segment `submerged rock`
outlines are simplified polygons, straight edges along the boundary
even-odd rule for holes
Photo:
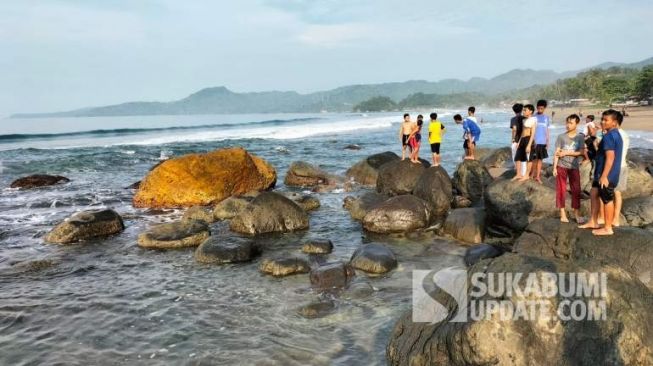
[[[230,263],[247,262],[253,259],[261,253],[260,247],[255,243],[247,239],[235,238],[228,238],[213,236],[205,240],[195,251],[194,256],[197,262],[209,264],[219,264]]]
[[[376,187],[377,192],[392,196],[410,194],[412,193],[420,177],[426,169],[423,164],[413,163],[409,160],[400,160],[384,164],[379,170]]]
[[[63,183],[67,183],[71,180],[63,176],[42,174],[35,174],[29,176],[23,177],[15,180],[10,184],[10,188],[29,189],[47,186],[50,186]]]
[[[327,254],[332,252],[333,248],[333,244],[331,240],[313,240],[307,242],[303,244],[302,248],[302,252],[309,254]]]
[[[362,220],[367,213],[380,204],[386,201],[389,197],[389,196],[381,194],[374,192],[367,192],[358,197],[349,196],[345,198],[343,206],[347,209],[354,220]]]
[[[253,199],[252,197],[241,196],[239,197],[230,197],[221,202],[214,206],[213,211],[213,215],[216,220],[226,220],[231,219],[240,213]]]
[[[124,224],[122,218],[113,210],[107,208],[102,210],[95,210],[83,211],[75,214],[53,228],[44,238],[45,241],[50,243],[67,244],[100,237],[104,237],[116,234],[124,230]]]
[[[441,304],[450,316],[443,319],[437,318],[435,323],[413,321],[412,310],[405,313],[396,324],[391,334],[386,354],[389,365],[450,365],[455,366],[486,365],[653,365],[653,314],[650,310],[650,291],[626,272],[618,267],[606,267],[591,261],[577,263],[512,254],[506,254],[497,258],[479,263],[468,269],[465,279],[469,280],[475,273],[498,276],[507,273],[523,273],[517,284],[521,289],[527,288],[528,274],[559,273],[605,273],[607,277],[607,294],[602,298],[605,303],[605,312],[597,308],[595,315],[605,316],[605,320],[563,321],[556,313],[561,308],[567,316],[573,310],[563,302],[577,298],[563,298],[559,293],[550,297],[533,295],[526,299],[539,302],[535,311],[525,310],[527,317],[522,316],[517,320],[502,320],[497,310],[492,316],[468,317],[459,322],[449,320],[456,314],[467,314],[482,301],[487,303],[500,301],[509,304],[511,309],[524,308],[524,295],[514,292],[496,297],[489,294],[471,296],[471,287],[467,289],[466,303],[459,304],[454,297],[442,291],[430,292],[432,304]]]
[[[388,272],[397,267],[397,260],[393,252],[385,246],[377,244],[367,244],[358,248],[353,254],[350,262],[351,266],[362,271],[375,274],[380,274]]]
[[[481,243],[485,237],[485,219],[486,217],[484,208],[461,208],[452,210],[446,218],[443,229],[445,233],[450,235],[454,238],[461,241],[474,244]]]
[[[288,275],[308,273],[310,270],[310,265],[305,259],[294,257],[284,258],[264,259],[259,267],[261,272],[277,277],[288,276]]]
[[[469,199],[474,204],[482,201],[487,186],[494,181],[492,177],[484,166],[478,160],[464,160],[457,168],[454,173],[452,182],[455,189],[463,196]]]
[[[440,166],[428,168],[419,178],[414,188],[413,194],[429,203],[433,215],[438,216],[442,216],[447,214],[451,207],[451,203],[453,198],[452,182],[445,169]]]
[[[329,315],[335,312],[336,306],[334,302],[329,300],[325,300],[311,303],[303,306],[297,309],[298,314],[306,318],[310,319],[321,318]]]
[[[209,208],[201,206],[193,206],[185,211],[181,219],[185,221],[194,220],[198,220],[206,222],[208,224],[215,222],[215,217],[214,219],[213,211]]]
[[[321,185],[328,185],[329,181],[328,174],[320,168],[303,161],[298,161],[291,164],[285,178],[284,183],[286,186],[309,187],[313,187]]]
[[[276,232],[288,232],[306,229],[309,227],[309,218],[307,213],[295,203],[282,195],[272,192],[265,192],[254,199],[250,204],[231,220],[230,227],[233,231],[246,234],[253,235]]]
[[[322,289],[337,288],[344,288],[355,275],[354,269],[346,263],[340,262],[334,262],[325,264],[311,270],[310,277],[311,284],[315,287]]]
[[[188,207],[196,205],[208,205],[215,204],[233,195],[238,195],[255,190],[267,190],[275,185],[277,177],[274,168],[262,159],[250,154],[242,148],[231,148],[218,150],[202,154],[191,154],[167,160],[151,171],[142,181],[138,190],[134,196],[132,204],[136,207]]]
[[[362,221],[365,229],[372,232],[385,234],[392,233],[408,232],[428,227],[431,220],[431,213],[429,205],[423,200],[411,195],[403,195],[394,197],[376,206],[366,214]]]
[[[143,248],[166,249],[173,249],[189,247],[195,247],[201,244],[211,235],[207,224],[203,221],[191,220],[193,221],[180,221],[155,225],[151,227],[147,232],[141,233],[138,237],[138,245]]]
[[[370,156],[357,163],[346,171],[346,178],[352,179],[359,184],[367,186],[376,186],[378,176],[379,168],[385,164],[395,161],[399,161],[400,157],[394,153],[389,151]]]

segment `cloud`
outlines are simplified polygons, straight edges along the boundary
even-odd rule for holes
[[[312,46],[331,48],[345,46],[349,46],[362,41],[370,40],[375,37],[376,33],[372,27],[368,25],[351,23],[351,24],[317,25],[310,25],[296,37],[302,43]]]

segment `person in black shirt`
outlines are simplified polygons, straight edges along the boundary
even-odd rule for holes
[[[515,169],[518,169],[517,164],[514,159],[515,155],[523,129],[523,121],[524,117],[522,115],[523,106],[520,102],[513,105],[512,109],[515,114],[515,116],[511,118],[510,122],[510,126],[512,134],[511,143],[513,162],[515,165]],[[525,175],[525,167],[521,167]]]

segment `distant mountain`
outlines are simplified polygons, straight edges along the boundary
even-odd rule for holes
[[[318,112],[324,110],[335,112],[351,111],[354,105],[378,96],[388,97],[397,102],[413,94],[420,93],[445,95],[467,93],[480,93],[491,95],[552,83],[557,80],[574,76],[583,70],[559,73],[549,70],[516,69],[489,79],[475,77],[465,81],[457,79],[445,79],[435,82],[420,80],[386,83],[343,86],[335,89],[307,94],[302,94],[292,91],[275,91],[236,93],[222,86],[203,89],[181,100],[169,102],[131,102],[114,105],[86,108],[63,112],[30,114],[31,113],[12,114],[12,118],[65,117],[150,115],[179,115],[200,114],[247,113]],[[639,68],[653,64],[653,57],[639,62],[630,64],[606,63],[591,67],[604,69],[615,66],[634,68]]]

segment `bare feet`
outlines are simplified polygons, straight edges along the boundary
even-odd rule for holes
[[[583,229],[599,229],[599,226],[596,224],[590,221],[582,225],[579,225],[578,228]]]
[[[540,184],[543,184],[541,179],[540,177],[537,177],[533,179]]]
[[[524,182],[529,180],[531,178],[527,177],[522,177],[517,180],[520,182]]]
[[[511,181],[515,181],[520,179],[523,177],[519,176],[516,176],[512,178]]]
[[[599,228],[601,229],[596,229],[592,231],[592,234],[598,236],[605,236],[612,235],[615,233],[611,230],[609,230],[605,228]]]
[[[569,223],[569,221],[567,217],[561,217],[560,220],[562,223]]]

